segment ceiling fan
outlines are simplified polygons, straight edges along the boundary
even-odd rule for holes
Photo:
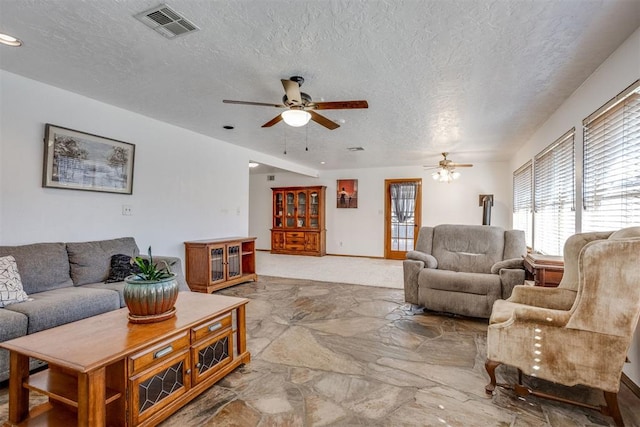
[[[223,100],[224,103],[274,107],[288,109],[261,126],[264,127],[270,127],[283,120],[288,124],[295,127],[304,126],[311,120],[331,130],[338,128],[338,124],[315,111],[317,110],[355,109],[364,108],[368,108],[367,100],[347,101],[321,102],[313,102],[311,96],[300,91],[300,87],[304,82],[304,78],[299,76],[292,76],[288,80],[284,79],[281,80],[285,93],[282,99],[283,104],[276,104],[255,102],[228,100]]]
[[[448,159],[447,158],[448,152],[442,152],[443,160],[440,160],[437,166],[425,166],[425,169],[437,169],[432,175],[433,179],[438,181],[445,182],[449,182],[456,179],[460,178],[460,173],[455,170],[456,168],[461,167],[472,167],[473,164],[456,163]]]

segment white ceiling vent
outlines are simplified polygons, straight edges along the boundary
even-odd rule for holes
[[[165,4],[163,4],[156,7],[136,15],[134,17],[165,37],[170,39],[199,30],[197,26]]]

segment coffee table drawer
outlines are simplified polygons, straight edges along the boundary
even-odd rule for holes
[[[222,332],[231,327],[232,321],[231,312],[196,327],[192,329],[192,340],[194,343],[206,337],[218,335]]]
[[[129,357],[129,370],[130,374],[137,372],[149,366],[172,356],[180,350],[188,348],[190,345],[190,338],[187,330],[186,331],[171,338],[144,350]]]

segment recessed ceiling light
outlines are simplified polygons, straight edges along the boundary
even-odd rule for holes
[[[321,161],[320,164],[324,165],[326,162],[325,161]]]
[[[18,47],[22,45],[22,41],[14,37],[7,34],[1,33],[0,34],[0,43],[3,44],[14,47]]]
[[[223,128],[227,130],[233,130],[234,128],[234,126],[228,125],[224,125]]]
[[[259,166],[259,163],[253,162],[249,162],[249,166],[250,168],[254,168]]]

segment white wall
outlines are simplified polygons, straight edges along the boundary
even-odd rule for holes
[[[134,236],[142,252],[151,244],[155,254],[184,256],[183,242],[188,240],[248,234],[248,160],[257,153],[239,147],[16,75],[0,70],[0,201],[0,244],[8,245],[50,241],[79,241]],[[133,195],[126,195],[47,188],[42,188],[43,142],[45,122],[136,144]],[[133,216],[122,216],[122,204],[133,206]]]
[[[511,176],[507,163],[476,163],[473,168],[461,169],[462,178],[449,184],[436,182],[431,178],[431,171],[426,171],[420,166],[321,171],[318,178],[307,177],[291,173],[275,173],[275,181],[267,181],[267,175],[252,175],[250,179],[250,197],[249,234],[257,237],[256,246],[260,249],[270,249],[270,235],[272,208],[271,187],[319,185],[327,186],[326,226],[327,230],[327,253],[332,254],[384,257],[384,239],[385,179],[404,178],[422,178],[422,225],[433,225],[445,223],[482,224],[482,210],[477,199],[480,194],[494,194],[494,204],[491,224],[509,228],[511,223]],[[358,209],[336,209],[336,183],[337,179],[358,179]]]
[[[581,195],[582,183],[582,120],[631,84],[640,77],[640,28],[620,46],[571,96],[523,146],[511,160],[511,171],[515,170],[575,125],[576,160],[577,208],[576,224],[580,224]],[[640,386],[640,334],[637,330],[628,356],[631,362],[624,367],[625,374]]]

